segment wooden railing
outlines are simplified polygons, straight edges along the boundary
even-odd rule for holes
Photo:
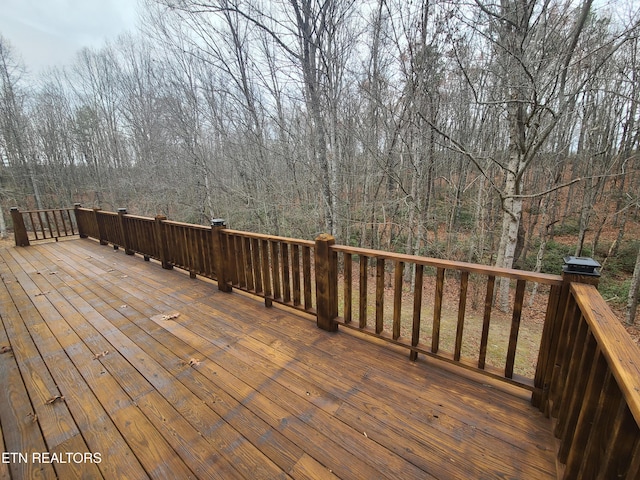
[[[550,388],[544,392],[541,407],[556,419],[554,433],[559,440],[558,459],[560,464],[565,465],[563,479],[611,479],[615,478],[640,479],[640,352],[593,284],[571,283],[561,320],[555,326],[545,382]]]
[[[45,209],[25,211],[21,212],[16,208],[11,208],[11,214],[14,227],[16,245],[23,246],[28,246],[33,241],[52,239],[58,240],[58,238],[77,235],[78,231],[73,208],[57,209]]]
[[[219,220],[209,227],[169,221],[163,216],[150,218],[127,214],[123,208],[116,213],[77,206],[73,209],[47,210],[22,212],[12,208],[16,245],[29,245],[29,241],[76,234],[124,249],[129,256],[135,253],[158,260],[165,269],[176,267],[217,281],[220,290],[228,292],[235,288],[263,298],[267,307],[276,302],[315,316],[319,327],[332,332],[343,326],[408,349],[412,361],[420,355],[434,357],[532,391],[532,403],[555,420],[554,434],[559,438],[558,459],[564,478],[640,478],[640,353],[596,288],[597,276],[565,271],[563,277],[337,245],[330,235],[320,235],[314,242],[227,229]],[[544,284],[546,308],[534,375],[528,377],[516,374],[518,340],[524,313],[525,295],[531,283]],[[494,310],[494,300],[500,277],[512,283],[510,309],[506,314]],[[470,289],[481,298],[481,314],[472,319],[481,324],[479,335],[468,344]],[[496,316],[506,335],[504,354],[489,361],[488,349],[494,341]],[[458,313],[452,317],[450,304],[453,297]]]
[[[227,229],[220,230],[222,246],[224,250],[224,267],[229,283],[235,288],[263,297],[268,306],[275,302],[289,306],[314,315],[313,296],[315,291],[314,274],[312,267],[312,257],[315,246],[314,242],[282,237],[263,235]]]
[[[336,318],[340,324],[404,347],[410,350],[410,359],[416,359],[419,354],[438,358],[533,391],[541,389],[542,385],[535,385],[533,379],[514,373],[520,326],[522,321],[525,293],[530,282],[549,286],[550,300],[556,298],[562,284],[562,278],[558,276],[507,269],[351,247],[333,246],[332,251],[338,254],[339,275],[342,279],[338,296],[343,299],[342,314]],[[505,332],[490,331],[493,314],[494,297],[501,276],[516,284],[510,311],[499,314],[510,319]],[[465,327],[469,329],[468,294],[471,283],[475,289],[485,290],[482,296],[483,310],[477,321],[482,323],[480,336],[465,335]],[[494,344],[501,335],[507,347],[501,359],[492,358],[493,365],[489,365],[487,354],[490,338]],[[446,324],[443,322],[444,310],[451,312],[453,305],[446,305],[445,292],[448,287],[450,296],[457,297],[457,316]],[[432,291],[427,293],[425,269],[432,269]],[[556,303],[547,300],[547,317],[555,315]],[[448,351],[443,351],[442,339],[444,335],[451,338]],[[423,305],[427,299],[432,306],[428,320]],[[413,288],[408,288],[406,277],[414,278]],[[453,281],[445,283],[445,277],[449,273]]]

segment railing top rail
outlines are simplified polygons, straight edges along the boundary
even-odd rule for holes
[[[132,219],[138,220],[151,222],[155,222],[155,220],[154,218],[137,215],[131,214],[126,214],[127,218]]]
[[[58,208],[39,209],[27,210],[20,210],[20,213],[24,213],[22,214],[29,213],[40,213],[51,212],[66,211],[70,211],[74,210],[74,208],[62,207]]]
[[[595,338],[602,353],[605,357],[614,376],[638,425],[640,426],[640,351],[606,302],[593,285],[577,283],[571,283],[571,290],[575,299]]]
[[[269,235],[243,231],[229,229],[225,229],[224,233],[228,235],[234,235],[263,240],[277,241],[286,243],[306,246],[313,247],[315,246],[315,242],[311,241],[292,238]]]
[[[519,279],[551,285],[562,285],[562,277],[558,275],[545,274],[519,270],[494,267],[464,262],[443,260],[439,259],[397,253],[374,250],[364,248],[339,245],[331,246],[334,251],[371,257],[375,257],[408,263],[413,263],[428,266],[465,271],[470,273],[474,273]]]
[[[163,221],[165,225],[169,225],[186,228],[206,230],[211,230],[211,227],[202,225],[194,224],[183,222],[169,220],[165,220]],[[150,220],[154,222],[154,219],[146,217]]]

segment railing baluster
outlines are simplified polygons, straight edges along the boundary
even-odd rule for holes
[[[437,353],[439,349],[440,331],[440,326],[442,310],[442,303],[444,287],[444,283],[445,269],[441,267],[437,267],[436,283],[436,287],[434,303],[433,323],[432,330],[432,340],[431,353]]]
[[[261,250],[262,268],[262,273],[264,285],[265,303],[269,308],[272,304],[272,300],[273,296],[271,285],[270,265],[269,258],[269,240],[263,239],[259,241]]]
[[[414,300],[413,307],[412,334],[411,347],[417,347],[419,342],[420,332],[423,286],[423,274],[424,266],[416,263],[415,268]],[[415,361],[417,358],[418,353],[413,349],[410,354],[410,360]]]
[[[235,243],[236,247],[237,263],[237,267],[239,287],[243,289],[247,289],[246,267],[245,252],[242,237],[238,236],[234,236]]]
[[[620,478],[625,473],[626,467],[630,462],[634,441],[634,433],[637,434],[638,426],[625,400],[621,397],[614,419],[611,425],[611,432],[607,444],[605,453],[599,469],[597,479],[603,480]]]
[[[311,248],[307,246],[303,246],[303,266],[304,300],[304,310],[309,311],[313,309],[312,294],[311,269]]]
[[[49,216],[49,212],[47,211],[42,211],[44,212],[39,212],[39,215],[44,215],[44,218],[46,222],[46,228],[48,229],[49,235],[48,237],[47,236],[45,228],[44,222],[41,223],[43,228],[42,230],[44,239],[45,238],[52,238],[54,237],[53,229],[52,229]]]
[[[252,249],[252,261],[254,273],[255,291],[260,294],[264,294],[264,288],[262,280],[262,265],[260,259],[260,253],[259,240],[254,238],[255,239],[251,239]]]
[[[56,230],[56,235],[57,233],[56,239],[59,237],[61,237],[61,234],[58,221],[57,218],[56,212],[55,210],[51,212],[52,214],[53,220]]]
[[[344,253],[343,260],[344,258],[344,279],[343,277],[344,285],[344,320],[346,324],[351,323],[352,319],[352,285],[353,281],[352,274],[352,255],[349,253]]]
[[[33,212],[29,212],[29,216],[31,224],[31,228],[34,233],[36,241],[37,240],[39,240],[38,233],[38,227],[34,221]]]
[[[271,241],[271,254],[272,266],[273,288],[273,295],[275,299],[281,300],[282,298],[281,292],[280,273],[279,248],[279,242],[275,241]]]
[[[454,353],[454,360],[458,361],[460,360],[464,326],[465,315],[469,273],[466,270],[461,272],[459,302],[455,344]]]
[[[568,448],[561,446],[561,448],[567,450],[567,454],[565,474],[566,478],[576,478],[578,472],[583,458],[585,449],[588,442],[594,417],[595,417],[598,405],[603,389],[607,389],[606,384],[612,380],[606,361],[599,348],[596,348],[589,373],[585,394],[581,404],[580,410],[573,438]],[[561,439],[563,443],[567,439]]]
[[[526,284],[526,280],[519,279],[516,284],[516,292],[511,325],[505,370],[505,377],[509,378],[513,377],[517,343],[518,336],[524,297]]]
[[[299,306],[301,303],[301,297],[300,266],[300,252],[298,244],[293,244],[291,249],[292,265],[292,270],[293,302],[294,306]]]
[[[551,414],[555,417],[557,417],[560,404],[560,400],[564,387],[569,363],[575,344],[574,338],[578,328],[578,323],[580,320],[581,312],[574,300],[567,305],[569,310],[563,321],[563,327],[558,349],[559,355],[559,363],[555,369],[551,387],[554,400],[552,405]]]
[[[359,328],[365,328],[367,325],[367,284],[368,274],[367,270],[368,266],[368,258],[365,256],[360,256],[360,274],[359,297]]]
[[[494,292],[495,282],[495,276],[492,275],[487,278],[487,283],[484,307],[483,324],[481,337],[479,357],[478,364],[478,368],[484,369],[485,367],[488,339]]]
[[[636,441],[634,449],[632,453],[630,465],[626,474],[625,479],[628,480],[637,480],[640,476],[640,441]]]
[[[376,264],[376,292],[375,296],[376,314],[376,319],[375,330],[378,335],[384,330],[384,294],[385,286],[384,282],[385,278],[385,262],[383,258],[378,258]]]
[[[622,395],[613,375],[611,375],[610,381],[606,382],[599,400],[588,441],[584,451],[580,469],[576,477],[582,479],[595,477],[594,472],[597,472],[602,460],[602,455],[605,450],[610,439],[602,433],[609,431],[609,427],[613,421]]]
[[[394,286],[394,302],[393,325],[393,339],[396,340],[400,338],[401,334],[401,316],[403,285],[404,262],[395,262],[395,266],[394,273],[395,277]]]
[[[253,273],[253,265],[250,239],[245,236],[243,244],[243,253],[244,265],[246,281],[246,288],[250,291],[254,291],[255,287]]]
[[[563,440],[558,452],[558,458],[562,463],[566,462],[569,447],[572,440],[579,411],[579,406],[583,399],[587,381],[587,377],[584,373],[591,358],[595,351],[596,344],[595,340],[591,334],[585,321],[581,321],[576,341],[577,345],[576,351],[571,360],[566,387],[563,393],[561,401],[554,433],[556,437]]]
[[[290,270],[290,264],[288,244],[284,242],[281,242],[281,264],[282,278],[283,300],[286,304],[291,302],[291,293]]]
[[[238,253],[236,248],[236,244],[235,235],[231,234],[225,234],[224,237],[226,240],[228,254],[228,258],[230,275],[230,279],[233,286],[239,286],[240,280],[239,282],[238,262]]]

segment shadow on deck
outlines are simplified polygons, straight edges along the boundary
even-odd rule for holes
[[[434,360],[409,361],[405,354],[342,330],[339,334],[322,331],[300,314],[281,308],[265,308],[262,303],[238,293],[221,293],[207,280],[193,280],[183,273],[110,249],[90,240],[73,240],[0,250],[1,348],[0,426],[2,431],[0,478],[74,478],[83,474],[91,478],[331,478],[523,478],[556,478],[552,422],[529,403],[530,393]]]

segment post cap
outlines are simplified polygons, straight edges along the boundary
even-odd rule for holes
[[[589,257],[584,257],[566,256],[564,260],[563,272],[591,276],[600,276],[600,273],[597,269],[601,267],[600,263]]]
[[[211,226],[214,227],[225,227],[226,225],[226,223],[224,219],[218,218],[213,218],[215,219],[211,219]]]
[[[11,206],[10,211],[18,211],[18,207],[12,207]]]
[[[127,209],[125,208],[118,208],[117,211],[119,213],[127,214],[125,213],[127,213]]]

